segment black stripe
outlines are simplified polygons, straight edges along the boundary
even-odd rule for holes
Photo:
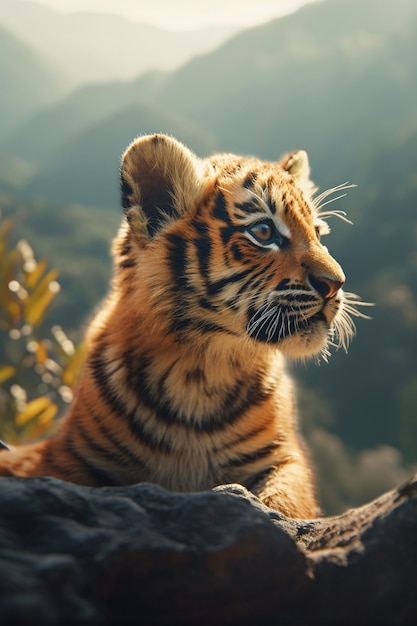
[[[172,293],[178,294],[185,290],[193,291],[188,282],[186,274],[187,248],[187,242],[182,237],[168,232],[164,237],[167,243],[169,254],[169,262],[173,280],[173,286]]]
[[[246,189],[252,188],[257,179],[258,175],[256,171],[250,171],[246,176],[242,184]]]
[[[122,239],[118,239],[116,242],[115,247],[116,254],[120,256],[129,256],[130,252],[132,251],[131,242],[131,238],[130,231],[128,231]]]
[[[317,302],[317,297],[315,294],[297,293],[290,293],[285,295],[285,298],[286,302],[308,303],[313,302]]]
[[[198,320],[194,320],[194,325],[196,330],[197,330],[202,334],[219,333],[232,336],[238,336],[238,334],[214,322],[206,321],[196,319]]]
[[[109,429],[91,407],[88,401],[85,401],[85,405],[88,411],[89,415],[93,420],[101,435],[107,439],[109,443],[109,448],[102,445],[90,437],[79,422],[78,425],[80,432],[90,446],[98,452],[110,460],[121,461],[127,461],[130,465],[134,465],[143,470],[147,469],[145,463],[126,446],[115,438],[113,431]],[[111,448],[115,449],[118,453],[115,457],[110,450]]]
[[[95,482],[97,487],[107,485],[112,486],[116,486],[117,484],[107,473],[97,467],[87,459],[79,452],[77,444],[73,440],[70,435],[65,438],[65,446],[66,450],[70,455],[74,456],[77,460],[91,476]]]
[[[244,255],[241,250],[238,244],[235,241],[230,248],[232,254],[235,261],[241,261],[244,259]]]
[[[253,490],[256,485],[261,481],[268,477],[275,468],[275,466],[271,466],[267,468],[258,472],[247,481],[243,484],[249,491]]]
[[[134,260],[130,259],[126,259],[126,260],[120,262],[119,264],[119,268],[124,269],[126,269],[131,268],[136,266],[136,262]]]
[[[268,276],[264,276],[265,272],[274,264],[272,260],[266,267],[264,267],[259,271],[254,274],[249,276],[249,279],[242,284],[235,296],[227,301],[228,305],[235,309],[235,310],[239,309],[239,301],[241,297],[246,291],[250,289],[254,289],[258,288],[273,278],[275,272],[271,272]]]
[[[195,222],[194,227],[199,236],[194,241],[196,248],[201,276],[206,283],[208,279],[209,269],[209,259],[211,258],[212,248],[212,244],[208,227],[206,223],[200,222]]]
[[[196,222],[194,225],[199,236],[194,241],[196,248],[199,263],[200,275],[205,284],[206,292],[209,297],[217,295],[224,288],[231,283],[237,282],[248,275],[250,270],[246,269],[242,272],[232,274],[229,278],[225,278],[214,282],[210,282],[209,275],[209,262],[212,252],[212,245],[209,230],[207,224],[202,222]],[[210,332],[229,332],[220,326],[214,324],[208,325],[199,321],[197,327],[205,333]],[[228,227],[225,229],[221,229],[221,233],[223,242],[226,246],[231,235],[236,231],[235,227]],[[203,303],[210,303],[210,300],[204,299]],[[226,230],[228,234],[225,242],[224,238]],[[213,308],[213,304],[209,307],[204,305],[204,308]],[[187,325],[191,325],[190,321]]]
[[[256,272],[251,275],[249,280],[238,290],[238,295],[241,295],[247,288],[251,287],[255,288],[261,284],[259,283],[265,282],[269,282],[273,277],[276,271],[272,271],[268,276],[265,276],[266,272],[273,266],[274,262],[271,260],[267,265],[262,267],[260,270]],[[261,279],[263,280],[256,280]]]
[[[161,376],[158,382],[158,396],[162,396],[164,392],[164,387],[167,380],[169,376],[177,364],[179,359],[175,359],[165,371]],[[147,361],[147,365],[148,367],[150,362],[148,359]]]
[[[173,308],[171,316],[170,332],[175,333],[187,331],[192,329],[197,330],[203,334],[218,332],[230,334],[229,330],[217,324],[194,317],[190,317],[188,313],[189,305],[186,294],[195,293],[194,287],[189,283],[186,272],[188,243],[179,236],[167,233],[165,237],[169,250],[169,260],[172,277],[172,285],[171,292],[173,299]],[[197,228],[200,238],[196,237],[193,242],[196,248],[201,278],[205,282],[206,292],[210,292],[211,285],[208,279],[209,267],[209,257],[211,253],[211,243],[209,238],[207,225],[202,222],[197,222]],[[199,298],[200,307],[206,310],[218,311],[217,307],[207,298]]]
[[[233,274],[229,277],[221,279],[212,283],[209,283],[208,288],[209,295],[217,295],[221,291],[227,286],[235,283],[240,281],[250,275],[252,269],[244,269],[246,270]]]
[[[240,232],[240,230],[237,226],[233,225],[230,225],[223,227],[220,229],[220,233],[223,245],[225,248],[229,245],[230,239],[237,233],[235,232]]]
[[[194,293],[195,291],[194,287],[189,283],[186,270],[187,264],[188,243],[181,237],[171,233],[164,234],[166,240],[169,253],[169,263],[172,279],[172,285],[170,292],[172,297],[173,307],[171,318],[170,332],[175,333],[187,331],[193,326],[194,320],[187,315],[188,307],[187,294]]]
[[[122,172],[121,177],[121,200],[122,206],[125,210],[131,207],[131,203],[130,198],[133,194],[133,189],[125,179]]]
[[[237,334],[224,327],[212,322],[197,318],[192,319],[184,316],[177,319],[173,319],[170,327],[170,331],[176,333],[187,331],[196,330],[202,335],[206,334],[219,333],[228,335],[237,336]]]
[[[186,372],[186,383],[191,383],[206,384],[207,381],[206,376],[204,370],[203,370],[198,367],[194,369]]]
[[[216,312],[219,310],[219,307],[210,302],[208,299],[204,298],[200,298],[199,301],[199,306],[204,309]]]
[[[215,201],[214,207],[212,213],[213,217],[218,221],[226,223],[229,223],[229,217],[226,206],[226,200],[224,194],[221,192],[219,192]]]
[[[132,250],[130,241],[130,237],[127,237],[123,243],[123,247],[119,250],[119,254],[122,256],[129,256]]]
[[[222,463],[222,467],[239,467],[245,465],[251,464],[260,460],[268,456],[275,450],[280,446],[276,443],[271,443],[250,453],[244,453],[240,454],[235,458],[228,461],[223,464]]]
[[[222,445],[212,449],[216,454],[221,453],[238,445],[244,442],[248,442],[252,439],[257,437],[261,433],[265,431],[265,424],[261,424],[261,425],[253,427],[250,431],[246,431],[233,438],[232,440],[228,441]]]
[[[236,202],[234,205],[236,208],[242,211],[248,215],[251,215],[256,209],[260,209],[261,205],[259,199],[255,198],[251,198],[250,200],[245,201],[241,203]],[[266,214],[265,217],[267,217]]]
[[[278,291],[288,289],[290,288],[290,279],[288,278],[284,278],[286,279],[282,279],[279,284],[275,287],[274,291]]]
[[[277,212],[277,206],[275,202],[272,198],[268,197],[267,202],[267,204],[272,214],[275,215]]]
[[[105,364],[100,357],[93,354],[87,363],[91,370],[102,400],[107,404],[113,413],[120,419],[125,419],[130,431],[133,436],[153,450],[162,451],[167,453],[171,453],[171,446],[165,441],[149,434],[145,429],[143,425],[135,416],[135,412],[129,413],[125,405],[110,387],[108,377],[105,371]],[[126,359],[125,363],[127,372],[129,372],[129,355],[125,354]],[[138,403],[142,400],[142,396],[138,396]],[[142,403],[146,409],[146,404]],[[148,407],[152,410],[152,406]]]
[[[57,475],[62,475],[65,471],[62,464],[62,457],[58,457],[58,462],[55,455],[55,449],[52,442],[51,445],[47,445],[44,450],[44,459],[46,463],[56,470]]]
[[[270,391],[262,391],[262,372],[255,376],[249,385],[245,380],[237,380],[232,388],[225,392],[223,400],[217,411],[206,415],[202,415],[200,420],[192,422],[183,418],[180,412],[174,411],[168,401],[164,399],[164,394],[160,394],[161,388],[161,383],[155,385],[156,388],[154,392],[147,383],[147,371],[150,365],[150,361],[142,358],[139,364],[138,359],[131,353],[125,361],[130,364],[127,368],[127,384],[136,394],[139,400],[148,410],[153,411],[155,417],[161,424],[170,425],[176,424],[196,432],[212,433],[223,430],[239,421],[241,415],[251,407],[259,405],[270,396]]]
[[[170,326],[170,332],[175,333],[185,331],[189,331],[194,324],[195,320],[189,318],[184,315],[177,318],[174,316]]]

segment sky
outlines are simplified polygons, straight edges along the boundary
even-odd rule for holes
[[[213,26],[228,26],[249,27],[292,12],[303,5],[318,0],[26,0],[46,5],[54,9],[65,12],[82,11],[117,14],[139,22],[146,23],[172,30],[188,30]]]

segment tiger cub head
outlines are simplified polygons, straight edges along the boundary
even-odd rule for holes
[[[330,231],[321,216],[319,202],[313,198],[315,188],[309,177],[311,171],[305,151],[294,152],[278,162],[269,162],[227,154],[200,159],[177,140],[162,134],[140,137],[130,145],[123,156],[121,167],[122,202],[126,217],[114,247],[116,262],[116,285],[129,284],[132,300],[125,302],[151,321],[149,333],[163,331],[180,341],[197,342],[203,338],[216,337],[229,342],[278,349],[288,356],[298,358],[327,354],[329,344],[346,347],[355,329],[351,315],[361,315],[354,306],[353,297],[342,291],[345,280],[343,270],[321,242],[321,236]]]

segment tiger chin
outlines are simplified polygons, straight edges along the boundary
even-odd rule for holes
[[[266,504],[290,517],[311,518],[320,514],[311,464],[298,430],[296,402],[292,381],[286,372],[285,358],[326,358],[332,345],[346,348],[356,329],[351,316],[360,316],[355,295],[342,292],[346,276],[320,240],[329,230],[325,218],[341,212],[323,211],[324,200],[343,186],[316,196],[305,151],[297,151],[274,163],[224,153],[201,160],[176,139],[158,134],[137,138],[124,153],[120,171],[124,218],[113,247],[114,273],[110,294],[87,329],[87,357],[71,408],[51,439],[0,452],[0,476],[51,476],[88,486],[121,485],[152,481],[172,491],[199,491],[227,483],[242,483]]]

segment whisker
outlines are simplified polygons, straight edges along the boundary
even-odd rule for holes
[[[349,224],[349,225],[353,225],[353,222],[346,217],[346,212],[341,210],[332,210],[330,211],[321,211],[317,214],[321,219],[326,220],[330,218],[331,217],[336,217]],[[325,203],[321,206],[323,206],[329,203]],[[345,197],[343,196],[339,196],[338,198]]]
[[[268,324],[269,324],[274,315],[274,310],[270,310],[272,311],[269,311],[269,315],[265,318],[263,322],[259,328],[256,335],[257,339],[263,327],[268,328]],[[267,338],[269,342],[270,340],[272,335],[268,334],[270,333],[270,329],[269,328]]]
[[[345,182],[334,187],[328,189],[324,191],[314,198],[313,197],[313,202],[314,206],[318,209],[321,205],[321,201],[328,197],[328,196],[337,192],[346,190],[351,188],[355,188],[357,186],[348,182],[350,181],[345,181]]]
[[[350,184],[347,180],[346,182],[324,191],[313,199],[313,206],[315,207],[318,217],[325,220],[331,217],[337,217],[346,223],[353,224],[346,216],[346,212],[340,210],[322,211],[323,207],[340,199],[346,196],[346,193],[337,196],[323,202],[327,197],[340,191],[342,191],[356,187],[356,184]]]
[[[282,333],[282,326],[283,326],[281,318],[283,317],[283,311],[281,307],[278,309],[278,313],[272,325],[271,330],[272,332],[270,338],[268,335],[268,339],[272,338],[272,337],[276,332],[278,328],[278,326],[280,326],[280,330],[278,336],[280,341]]]
[[[256,338],[257,337],[267,321],[274,315],[274,306],[272,309],[268,303],[267,303],[261,307],[257,311],[247,324],[247,331],[249,335],[254,335],[257,328]],[[257,318],[253,322],[253,318],[256,314]],[[260,312],[264,309],[263,313],[260,316]]]
[[[347,352],[351,341],[356,333],[356,326],[352,318],[355,317],[366,319],[370,319],[370,317],[357,309],[358,306],[362,306],[367,307],[375,305],[372,303],[361,301],[359,296],[349,292],[344,294],[344,302],[343,307],[338,317],[333,321],[331,329],[331,339],[329,343],[337,349],[341,347]]]
[[[356,307],[358,306],[365,307],[372,307],[376,305],[373,303],[360,300],[362,299],[357,294],[350,292],[344,292],[344,308],[352,315],[366,319],[371,319],[371,317],[358,310]]]

